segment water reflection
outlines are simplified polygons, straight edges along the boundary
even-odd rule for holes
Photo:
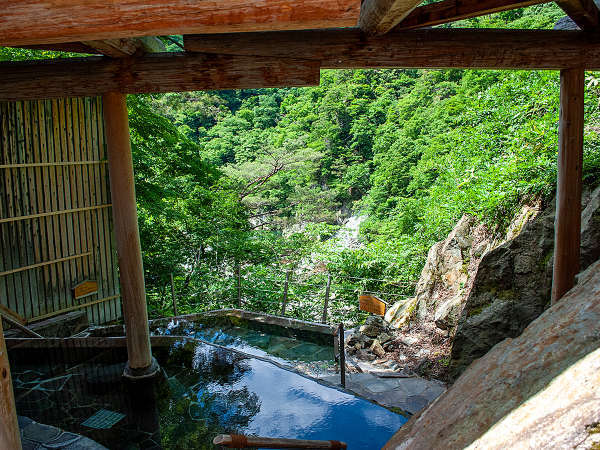
[[[35,420],[85,435],[112,449],[147,448],[181,449],[196,448],[212,448],[211,439],[217,434],[226,432],[312,439],[335,439],[347,441],[350,448],[380,448],[404,422],[405,418],[367,401],[257,359],[191,340],[172,339],[168,346],[153,347],[153,351],[163,370],[162,376],[153,381],[131,383],[119,376],[126,358],[125,349],[89,349],[85,352],[45,351],[38,349],[19,349],[11,355],[18,412]],[[95,430],[80,424],[100,408],[122,413],[127,416],[108,430]]]

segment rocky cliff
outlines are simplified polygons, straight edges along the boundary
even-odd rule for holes
[[[581,274],[579,283],[559,302],[551,307],[529,325],[519,337],[502,341],[484,356],[476,361],[459,377],[451,388],[424,411],[410,419],[386,445],[385,449],[426,449],[437,448],[452,449],[559,448],[598,449],[600,443],[600,261]]]
[[[552,281],[555,209],[553,204],[523,226],[522,230],[516,237],[489,251],[482,259],[474,276],[472,289],[465,298],[452,345],[451,364],[450,373],[452,377],[458,376],[472,361],[482,356],[497,343],[508,337],[516,337],[549,306]],[[581,270],[585,269],[600,256],[600,188],[584,196],[584,209],[582,213],[581,252]]]
[[[411,324],[430,324],[442,330],[447,330],[452,340],[450,375],[454,379],[473,361],[482,356],[496,344],[506,338],[518,336],[528,324],[537,317],[549,306],[552,277],[552,258],[554,242],[554,203],[542,209],[538,203],[524,208],[513,221],[504,239],[497,239],[472,217],[464,216],[445,240],[439,242],[431,248],[415,292],[415,297],[394,304],[385,316],[398,329]],[[581,268],[584,269],[600,257],[600,188],[585,194],[583,200],[581,247]]]

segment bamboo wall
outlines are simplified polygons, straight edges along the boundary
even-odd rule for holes
[[[67,98],[58,100],[0,102],[0,304],[28,322],[39,320],[76,310],[86,309],[90,323],[101,324],[121,317],[116,255],[114,250],[108,172],[105,150],[101,98]],[[85,280],[98,281],[98,293],[78,299],[74,298],[73,287]]]

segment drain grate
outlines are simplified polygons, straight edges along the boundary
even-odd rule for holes
[[[105,409],[101,409],[84,421],[81,425],[91,428],[100,429],[108,429],[110,428],[125,417],[125,415],[117,412],[110,411]]]

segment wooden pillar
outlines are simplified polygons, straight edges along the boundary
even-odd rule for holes
[[[132,156],[125,94],[111,92],[103,95],[103,109],[107,148],[115,238],[117,245],[121,289],[128,355],[128,364],[125,375],[132,377],[148,376],[157,370],[156,364],[151,354],[143,268],[138,226]]]
[[[584,70],[580,68],[562,70],[560,74],[560,109],[559,132],[557,199],[556,209],[554,259],[552,293],[552,303],[556,302],[570,289],[574,286],[575,277],[579,271],[581,220],[581,208],[583,141],[584,107]]]
[[[18,424],[9,363],[2,327],[2,322],[0,319],[0,416],[0,448],[5,449],[16,450],[21,449],[20,433]]]

